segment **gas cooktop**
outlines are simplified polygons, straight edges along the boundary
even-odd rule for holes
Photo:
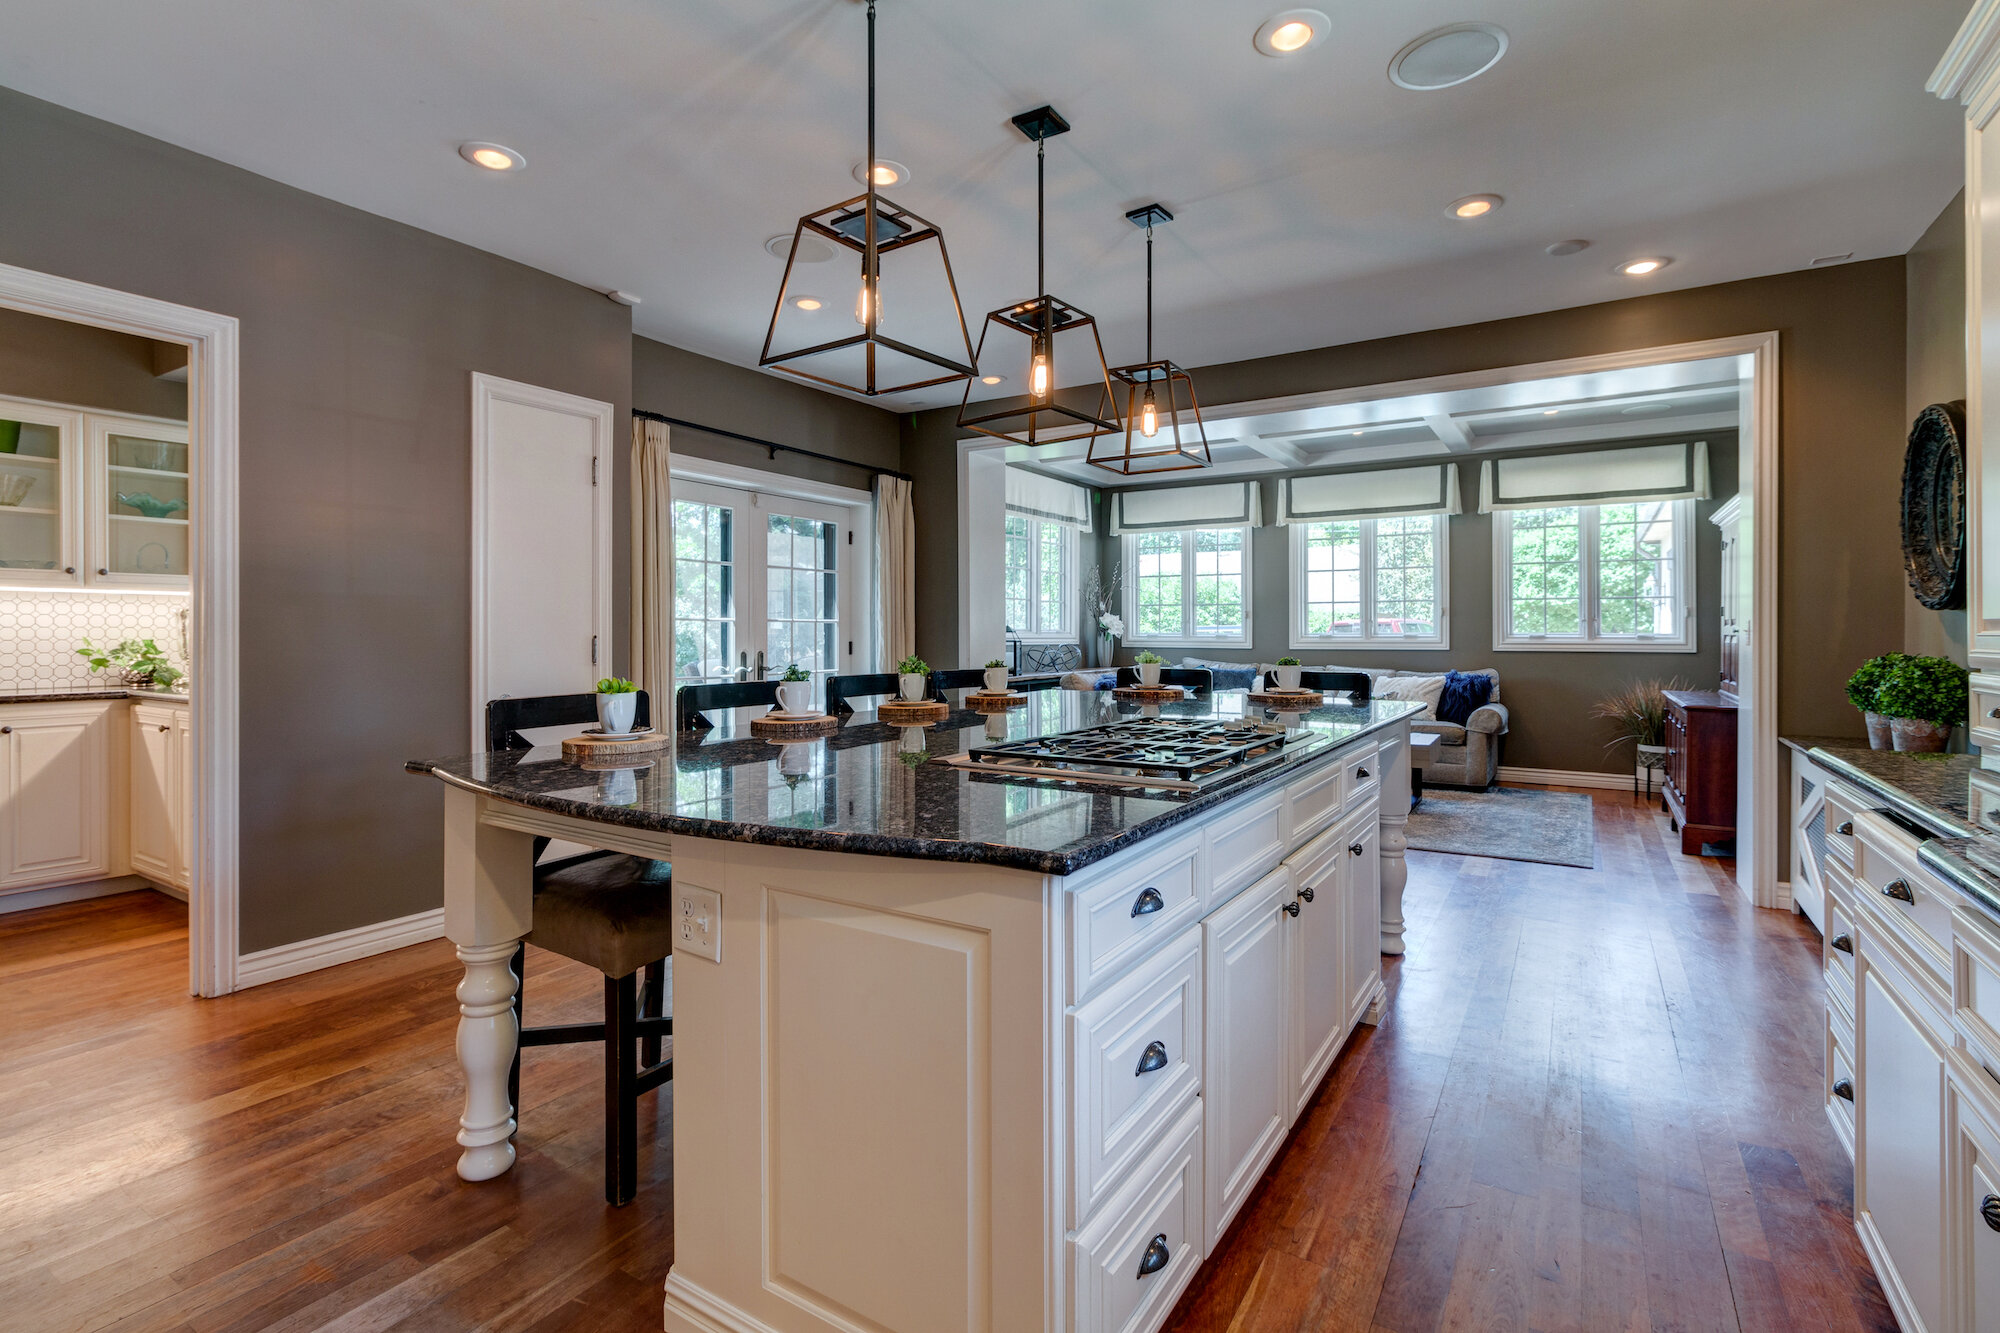
[[[1192,792],[1280,758],[1290,747],[1324,745],[1328,739],[1318,732],[1293,730],[1257,718],[1133,718],[1074,731],[977,746],[954,759],[958,767],[999,775]]]

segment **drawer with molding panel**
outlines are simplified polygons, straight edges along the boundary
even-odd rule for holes
[[[2000,674],[1976,672],[1969,677],[1969,730],[1971,742],[1981,747],[2000,746]]]

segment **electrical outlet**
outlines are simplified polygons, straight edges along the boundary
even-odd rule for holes
[[[677,955],[690,954],[719,962],[721,903],[720,895],[716,891],[685,885],[675,885],[675,933],[674,950]]]

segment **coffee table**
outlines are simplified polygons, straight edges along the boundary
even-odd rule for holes
[[[1411,805],[1413,809],[1421,802],[1423,789],[1423,773],[1430,760],[1435,757],[1437,748],[1441,743],[1441,737],[1435,734],[1412,732],[1409,737],[1411,772]]]

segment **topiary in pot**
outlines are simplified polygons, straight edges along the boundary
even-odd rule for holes
[[[1944,657],[1907,657],[1895,663],[1874,694],[1877,710],[1891,719],[1894,749],[1907,752],[1938,752],[1945,749],[1955,724],[1966,716],[1969,698],[1967,669]]]
[[[1892,671],[1901,663],[1910,660],[1908,654],[1893,652],[1875,657],[1862,664],[1847,681],[1846,690],[1850,702],[1863,712],[1871,747],[1879,751],[1892,748],[1891,721],[1877,705],[1877,693]]]

